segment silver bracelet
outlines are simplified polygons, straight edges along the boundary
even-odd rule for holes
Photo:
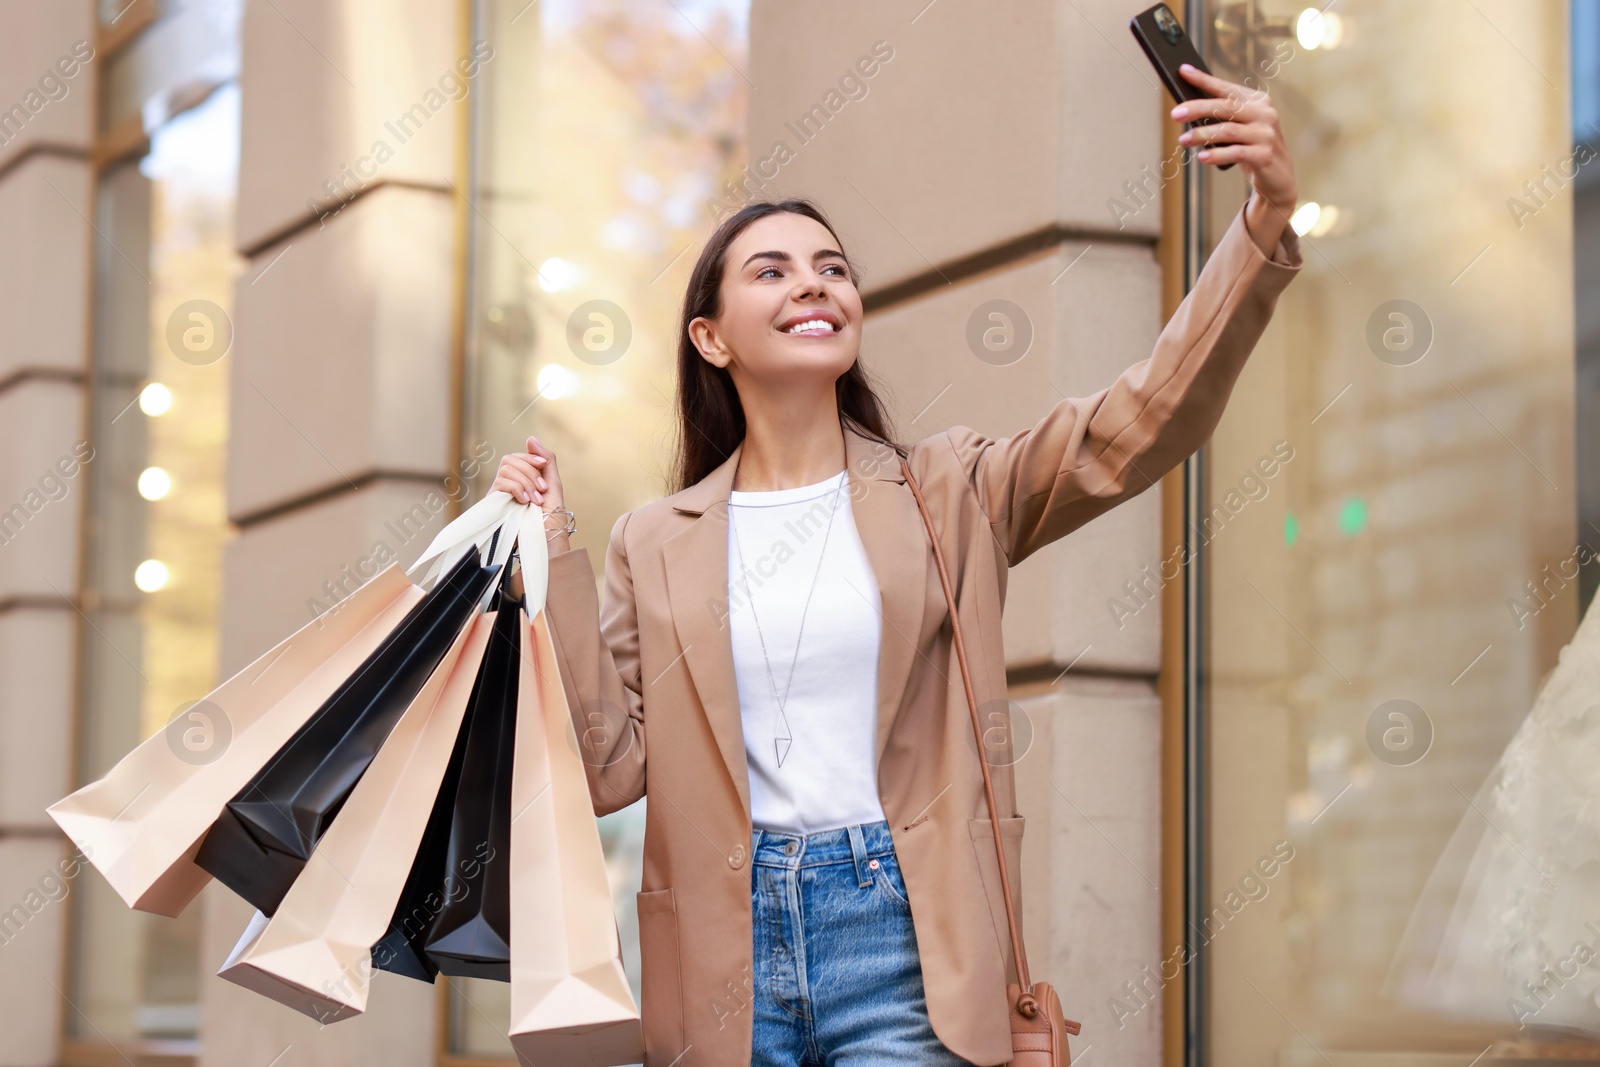
[[[547,537],[547,543],[559,535],[564,534],[570,535],[576,531],[576,525],[574,513],[569,509],[562,507],[558,507],[542,513],[547,520],[550,515],[562,515],[566,517],[565,525],[561,528],[550,532]]]

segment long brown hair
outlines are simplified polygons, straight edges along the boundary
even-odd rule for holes
[[[677,378],[678,439],[672,486],[674,493],[697,483],[725,460],[746,435],[745,415],[730,373],[705,361],[690,337],[689,324],[697,317],[715,318],[721,313],[720,288],[724,276],[726,252],[733,241],[754,221],[782,211],[807,216],[827,228],[842,252],[844,245],[818,206],[803,197],[750,203],[722,222],[706,243],[691,274],[683,302],[678,343]],[[891,438],[883,407],[859,358],[836,382],[836,398],[841,419],[853,424],[857,430],[905,454],[907,450]],[[859,285],[857,265],[845,255],[852,282]]]

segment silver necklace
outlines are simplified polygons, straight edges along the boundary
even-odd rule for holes
[[[777,763],[781,767],[793,740],[785,709],[792,683],[805,621],[820,573],[834,516],[838,508],[838,496],[849,476],[841,471],[840,483],[836,488],[816,571],[803,608],[790,668],[783,695],[779,695],[763,631],[756,611],[753,591],[749,588],[742,548],[733,520],[735,508],[731,503],[728,509],[730,526],[733,530],[735,546],[738,556],[741,575],[745,583],[751,609],[763,652],[763,656],[777,709],[774,730],[774,741]]]

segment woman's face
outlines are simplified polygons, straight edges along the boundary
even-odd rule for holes
[[[706,360],[729,370],[736,380],[787,387],[808,378],[830,386],[857,360],[862,316],[861,301],[838,243],[826,227],[806,216],[780,211],[751,223],[727,248],[721,289],[721,313],[716,319],[698,318],[690,323],[691,336]]]

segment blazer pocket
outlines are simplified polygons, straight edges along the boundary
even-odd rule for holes
[[[1003,962],[1009,969],[1013,955],[991,825],[989,818],[970,818],[969,823],[970,835],[990,912],[998,948]],[[1019,815],[1000,819],[1001,841],[1011,882],[1013,905],[1018,917],[1019,933],[1022,932],[1021,875],[1021,848],[1026,818]]]
[[[646,1048],[646,1063],[670,1064],[682,1052],[684,1041],[683,991],[680,964],[679,934],[673,889],[669,887],[636,893],[641,969],[641,1027]]]

